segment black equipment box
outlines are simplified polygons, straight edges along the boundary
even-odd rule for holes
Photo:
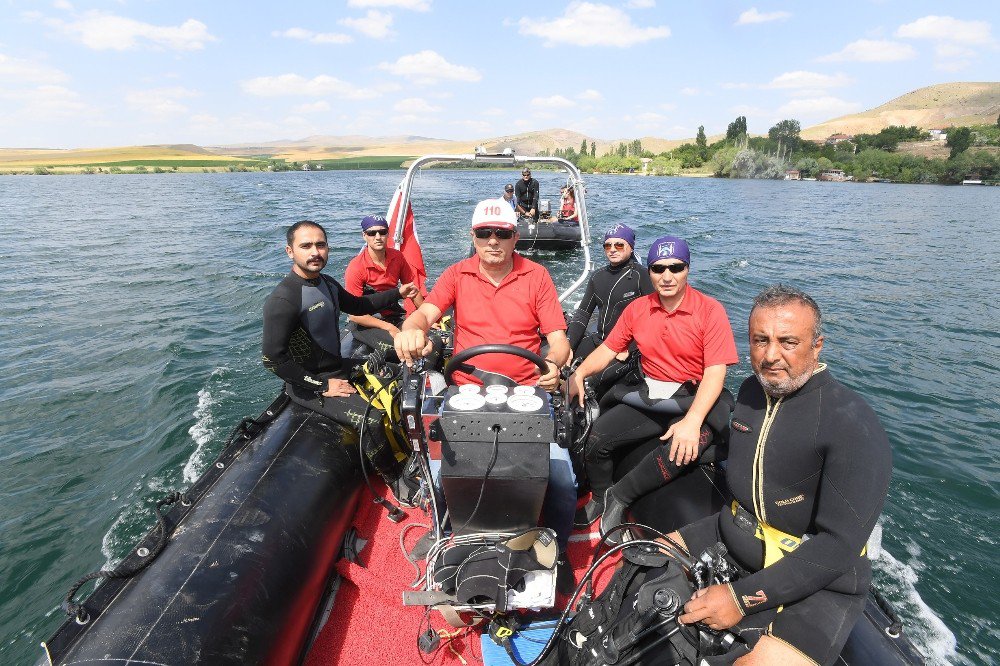
[[[442,460],[441,481],[455,534],[486,532],[514,532],[534,527],[538,524],[548,480],[549,443],[555,441],[555,423],[547,393],[537,387],[513,387],[464,385],[449,387],[445,393],[439,423],[442,438],[441,455]]]

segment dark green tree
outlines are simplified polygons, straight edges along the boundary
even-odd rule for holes
[[[586,139],[583,139],[579,150],[579,154],[582,156],[587,154],[588,152]]]
[[[696,138],[696,144],[699,149],[703,151],[707,148],[707,138],[705,132],[703,124],[702,126],[699,126],[698,131]]]
[[[947,134],[946,144],[951,148],[949,159],[952,159],[966,150],[972,144],[972,133],[970,127],[958,127],[956,128],[950,128]]]
[[[738,116],[733,122],[728,125],[727,129],[726,140],[728,141],[735,142],[743,136],[747,134],[747,121],[745,116]]]
[[[801,128],[799,121],[792,119],[787,119],[781,121],[769,129],[768,135],[771,141],[779,142],[782,147],[793,151],[797,150],[801,142],[800,134]]]
[[[590,157],[595,158],[596,158],[596,145],[595,141],[591,141],[590,146]]]

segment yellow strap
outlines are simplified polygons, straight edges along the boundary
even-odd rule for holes
[[[764,568],[768,567],[781,559],[785,553],[794,551],[802,542],[802,538],[784,532],[757,519],[755,536],[764,542]],[[736,515],[739,505],[737,501],[733,500],[731,507],[734,516]],[[867,545],[861,550],[861,556],[866,555]]]

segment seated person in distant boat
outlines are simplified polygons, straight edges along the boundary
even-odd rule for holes
[[[568,318],[568,336],[575,358],[584,359],[600,345],[611,331],[625,307],[637,297],[650,294],[654,291],[647,271],[639,264],[634,255],[635,232],[625,224],[617,224],[604,234],[604,250],[609,261],[608,265],[594,272],[589,279],[582,300]],[[631,366],[626,362],[634,346],[634,342],[630,348],[616,355],[615,360],[591,380],[600,395],[613,383],[622,377]],[[588,334],[587,329],[596,308],[598,315],[596,331]]]
[[[590,524],[605,511],[609,512],[601,526],[605,532],[619,523],[625,508],[641,495],[625,478],[612,488],[615,450],[636,445],[658,436],[665,442],[635,468],[655,478],[658,486],[677,477],[682,468],[697,461],[717,433],[725,432],[732,399],[723,389],[727,366],[739,362],[733,334],[725,309],[719,302],[688,285],[690,253],[686,240],[667,235],[654,241],[646,259],[650,279],[656,292],[628,303],[607,339],[584,360],[570,379],[570,395],[583,397],[584,379],[600,372],[634,341],[638,349],[643,379],[627,377],[609,390],[601,400],[601,414],[594,423],[584,449],[584,463],[594,496],[577,516],[577,525]]]
[[[361,220],[362,237],[367,246],[346,266],[344,277],[344,288],[355,296],[369,295],[395,288],[401,284],[407,289],[415,283],[416,275],[400,251],[387,247],[388,223],[384,217],[377,215],[368,215]],[[348,315],[354,337],[373,350],[384,351],[393,350],[393,339],[403,321],[405,312],[398,302],[374,315]],[[423,297],[418,293],[410,299],[417,308],[423,303]],[[389,356],[389,360],[398,362],[393,351]]]
[[[517,203],[514,196],[514,186],[511,182],[505,185],[503,195],[503,200],[509,204],[513,210],[517,211]]]
[[[798,289],[777,285],[763,291],[755,298],[749,319],[750,360],[754,375],[742,382],[731,423],[727,477],[735,501],[719,513],[686,526],[671,535],[695,554],[721,540],[736,563],[750,573],[727,585],[714,585],[694,593],[679,619],[684,623],[701,622],[715,630],[730,629],[747,640],[760,636],[750,654],[737,660],[736,665],[765,664],[799,665],[836,663],[850,632],[863,611],[871,580],[871,565],[866,555],[866,543],[882,511],[891,473],[891,447],[876,415],[862,397],[836,381],[818,357],[823,345],[820,308],[812,298]]]
[[[412,284],[361,297],[353,295],[332,278],[321,272],[328,260],[329,252],[325,230],[317,223],[305,220],[291,225],[286,234],[286,253],[292,261],[292,270],[266,299],[264,306],[262,352],[264,366],[285,381],[285,392],[294,401],[329,417],[345,426],[356,428],[369,405],[355,390],[348,378],[355,365],[350,359],[342,359],[340,352],[339,320],[341,311],[356,315],[371,314],[395,304],[400,297],[414,298],[418,289]],[[383,413],[373,407],[365,424],[366,449],[374,462],[390,452],[383,428]]]
[[[546,268],[513,252],[518,236],[515,214],[502,199],[489,199],[477,204],[473,219],[471,236],[476,254],[447,268],[438,280],[422,305],[404,321],[401,332],[395,336],[395,347],[400,359],[409,364],[431,352],[427,334],[431,326],[450,308],[454,308],[455,352],[483,344],[511,344],[539,354],[541,335],[545,336],[550,348],[545,358],[550,371],[541,376],[530,361],[507,355],[483,354],[473,362],[482,372],[475,375],[455,372],[456,383],[496,383],[503,380],[517,384],[536,385],[553,392],[559,385],[559,370],[567,362],[570,352],[565,321],[554,284]],[[561,552],[565,551],[572,525],[576,501],[575,479],[567,450],[550,443],[549,482],[543,510],[545,524],[556,531]]]
[[[532,218],[536,223],[539,217],[539,184],[537,180],[532,177],[530,168],[525,167],[522,171],[522,178],[515,184],[515,194],[516,204],[515,211],[518,215]]]
[[[561,205],[559,220],[564,223],[569,224],[579,224],[579,214],[576,208],[575,192],[573,187],[566,186],[562,188]]]

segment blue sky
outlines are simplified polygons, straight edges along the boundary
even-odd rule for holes
[[[386,136],[411,135],[470,140],[559,126],[604,139],[693,136],[701,123],[709,134],[722,132],[736,115],[747,115],[750,131],[763,132],[780,119],[796,118],[805,126],[872,107],[911,90],[940,82],[1000,80],[1000,2],[932,2],[893,0],[829,2],[680,2],[667,0],[488,2],[469,0],[341,0],[286,2],[156,0],[54,1],[0,0],[0,147],[78,147],[168,143],[216,144],[302,138],[314,134]]]

